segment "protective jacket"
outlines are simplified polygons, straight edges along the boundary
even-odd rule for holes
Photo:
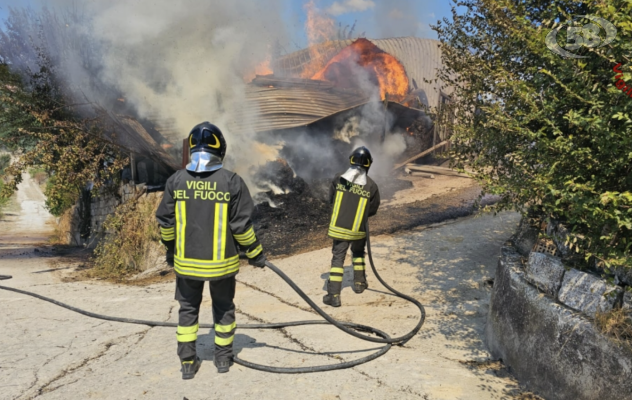
[[[329,197],[330,195],[330,202],[333,206],[328,236],[334,239],[348,241],[360,240],[366,237],[366,222],[368,217],[376,214],[380,204],[380,197],[379,190],[375,182],[371,178],[367,176],[367,183],[363,186],[351,183],[343,178],[338,174],[331,183]]]
[[[239,270],[239,247],[243,250],[250,259],[262,254],[262,247],[255,234],[251,220],[254,204],[247,187],[240,176],[223,168],[215,171],[198,173],[181,169],[168,179],[162,201],[156,213],[160,228],[162,240],[166,245],[175,247],[174,268],[177,275],[188,278],[203,280],[216,280],[236,275]]]

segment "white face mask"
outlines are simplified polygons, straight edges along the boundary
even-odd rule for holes
[[[357,184],[363,186],[367,184],[367,173],[365,169],[358,166],[351,166],[341,177],[351,183]]]
[[[187,170],[194,172],[210,172],[215,171],[223,167],[223,163],[221,158],[213,154],[205,152],[196,152],[191,155],[190,163],[186,167]]]

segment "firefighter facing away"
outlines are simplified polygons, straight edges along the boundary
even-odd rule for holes
[[[183,379],[192,379],[202,364],[196,352],[199,313],[205,281],[209,282],[214,323],[215,337],[214,363],[220,373],[228,372],[233,362],[233,341],[236,327],[234,298],[235,292],[235,276],[239,271],[239,250],[244,251],[252,266],[263,268],[266,261],[261,245],[255,234],[251,220],[254,204],[247,187],[240,176],[223,168],[223,159],[226,153],[227,144],[221,131],[215,125],[205,122],[194,127],[188,138],[191,162],[184,169],[178,171],[168,179],[162,201],[156,213],[163,242],[167,248],[167,262],[174,266],[176,277],[176,299],[180,304],[177,332],[177,353],[181,361]]]
[[[344,261],[347,251],[351,246],[354,275],[353,291],[359,294],[368,288],[365,271],[366,224],[368,217],[376,214],[380,204],[380,195],[376,183],[367,175],[373,161],[370,151],[365,147],[359,147],[353,151],[350,157],[350,167],[346,172],[337,175],[331,183],[329,197],[333,207],[328,235],[333,241],[331,268],[327,285],[327,295],[324,296],[323,301],[326,305],[337,307],[342,306],[340,297],[342,286]]]

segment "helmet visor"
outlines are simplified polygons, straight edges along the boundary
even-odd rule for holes
[[[223,163],[221,158],[214,154],[202,151],[191,153],[190,163],[186,167],[187,170],[194,172],[210,172],[215,171],[223,167]]]

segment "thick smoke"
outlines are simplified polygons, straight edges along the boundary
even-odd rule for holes
[[[378,2],[375,12],[377,25],[376,26],[379,36],[384,37],[415,36],[426,27],[420,23],[417,17],[419,14],[419,10],[423,5],[424,1],[414,0],[390,0]]]
[[[152,0],[93,2],[69,9],[65,1],[46,1],[46,8],[35,11],[13,10],[12,34],[21,36],[21,43],[30,43],[26,50],[19,48],[9,55],[16,68],[28,72],[38,71],[38,49],[45,49],[46,57],[50,57],[59,77],[65,81],[61,86],[70,90],[71,94],[110,109],[118,96],[141,117],[158,122],[173,121],[176,134],[168,139],[176,143],[186,136],[192,127],[202,121],[212,121],[224,131],[229,145],[229,165],[238,171],[269,158],[271,152],[259,152],[252,148],[254,131],[238,137],[230,128],[236,117],[234,111],[243,104],[245,89],[244,77],[269,56],[273,45],[286,45],[288,35],[282,17],[283,0],[266,0],[254,2],[248,0],[189,2],[184,3],[167,0]],[[249,114],[249,118],[256,119],[257,115]]]
[[[287,0],[263,0],[254,2],[248,0],[189,2],[184,3],[167,0],[113,0],[106,2],[84,2],[78,6],[72,0],[46,0],[42,8],[35,10],[12,9],[10,24],[1,40],[3,57],[7,57],[16,69],[31,73],[36,72],[43,53],[53,65],[57,77],[64,82],[61,86],[76,103],[93,102],[107,109],[123,104],[140,117],[161,124],[172,124],[170,141],[177,144],[196,123],[208,120],[219,126],[225,133],[229,146],[227,166],[247,178],[252,175],[252,167],[277,157],[279,148],[271,138],[256,137],[264,145],[255,141],[255,133],[233,129],[237,121],[243,127],[243,113],[235,112],[244,106],[246,86],[243,78],[248,76],[278,48],[291,49],[292,32],[287,32],[283,16]],[[406,148],[401,135],[391,133],[393,118],[384,108],[376,85],[362,67],[352,72],[356,83],[370,98],[370,102],[358,112],[339,121],[331,132],[302,131],[280,142],[288,148],[279,155],[301,160],[301,165],[294,169],[305,179],[319,178],[346,162],[349,151],[356,145],[368,145],[376,159],[371,174],[386,174],[392,162]],[[410,2],[399,0],[397,9],[405,11]],[[251,112],[246,117],[254,123],[258,116]],[[8,43],[22,43],[28,46],[10,47]]]
[[[172,118],[181,138],[196,124],[207,119],[221,127],[227,136],[231,167],[239,172],[245,172],[245,167],[265,161],[266,155],[252,147],[254,132],[245,133],[245,137],[238,137],[230,128],[236,117],[235,111],[244,103],[245,84],[243,78],[268,56],[272,46],[287,37],[281,16],[283,2],[279,0],[252,1],[236,0],[229,2],[218,0],[181,3],[168,0],[144,0],[131,2],[119,0],[102,4],[95,11],[94,24],[96,33],[103,42],[110,45],[106,52],[103,79],[117,86],[137,108],[140,115],[155,119]],[[120,18],[131,14],[134,18]],[[256,114],[248,117],[256,120]]]

